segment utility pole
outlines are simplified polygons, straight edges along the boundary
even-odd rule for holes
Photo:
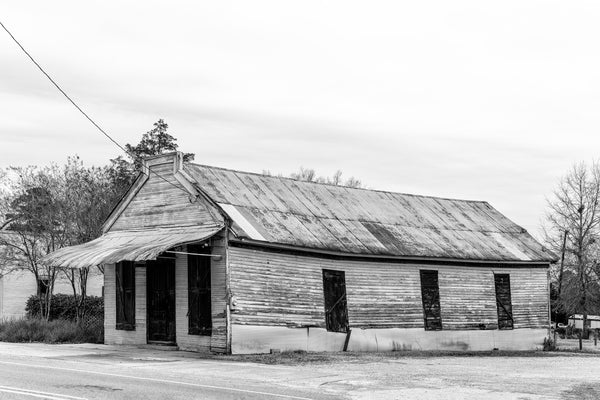
[[[560,304],[560,300],[561,296],[562,286],[564,267],[565,253],[566,247],[566,243],[568,232],[569,231],[565,229],[563,237],[563,240],[561,254],[561,259],[559,276],[558,291],[557,296],[558,304]],[[555,325],[554,332],[554,345],[556,346],[557,333],[556,330],[557,327]],[[556,320],[555,323],[557,323]],[[556,307],[555,310],[557,309]]]
[[[560,299],[561,292],[562,290],[562,286],[564,267],[565,253],[567,236],[568,234],[568,230],[565,230],[564,233],[562,246],[561,259],[560,269],[559,276],[558,297]]]

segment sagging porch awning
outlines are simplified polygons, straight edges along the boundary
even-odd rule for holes
[[[160,229],[111,231],[94,240],[83,244],[62,248],[46,256],[41,260],[45,264],[60,267],[79,268],[117,262],[126,260],[131,261],[137,261],[152,260],[165,251],[176,246],[205,240],[211,237],[223,229],[224,225],[202,225],[198,226],[177,227]]]

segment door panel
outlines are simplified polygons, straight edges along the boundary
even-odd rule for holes
[[[148,342],[168,342],[175,343],[175,259],[161,258],[155,261],[147,261],[147,304],[148,326]]]

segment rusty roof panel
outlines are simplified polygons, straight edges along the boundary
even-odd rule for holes
[[[387,248],[359,221],[351,220],[343,220],[342,223],[347,229],[351,231],[358,240],[368,249],[369,253],[376,254],[390,254]]]
[[[125,260],[134,261],[154,260],[162,253],[176,246],[208,239],[224,228],[219,225],[203,225],[201,226],[193,226],[159,229],[110,231],[95,240],[79,245],[62,248],[42,258],[43,263],[59,267],[80,268],[109,263],[114,263]]]
[[[311,231],[320,240],[322,248],[327,249],[341,251],[346,251],[345,247],[335,234],[323,224],[323,218],[317,218],[313,216],[299,215],[296,218],[303,224],[305,228]]]
[[[282,177],[268,176],[188,163],[184,167],[204,192],[216,202],[233,206],[249,224],[269,242],[309,248],[346,252],[356,254],[446,258],[493,261],[548,262],[556,258],[524,230],[483,201],[467,201],[362,189],[300,181]]]

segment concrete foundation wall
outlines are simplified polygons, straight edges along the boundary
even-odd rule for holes
[[[542,348],[544,338],[548,334],[546,329],[484,330],[450,331],[427,331],[417,328],[389,328],[385,329],[352,329],[347,351],[394,351],[427,350],[478,351],[494,350],[534,350]],[[322,328],[295,328],[240,325],[232,325],[232,354],[269,353],[272,349],[279,351],[342,351],[346,337],[345,333],[328,332]]]

